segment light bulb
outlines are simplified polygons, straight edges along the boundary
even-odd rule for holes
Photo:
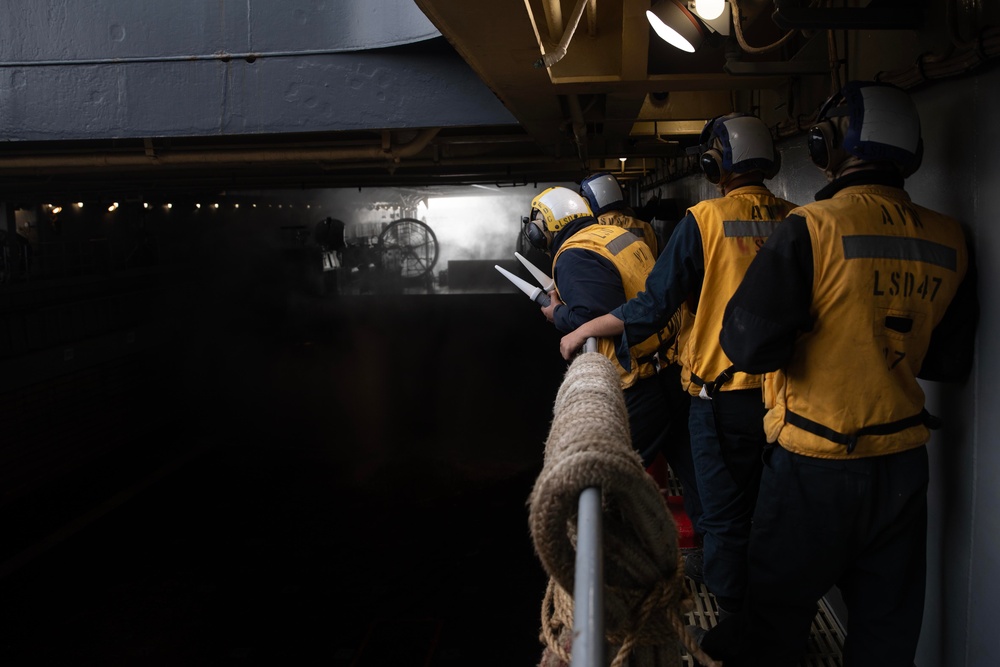
[[[727,0],[694,0],[694,10],[700,17],[706,20],[713,20],[721,16],[725,8]]]

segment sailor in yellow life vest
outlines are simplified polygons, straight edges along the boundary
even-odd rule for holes
[[[659,255],[660,243],[652,224],[635,216],[634,211],[626,204],[620,184],[611,173],[602,172],[591,175],[580,182],[580,194],[584,197],[600,224],[622,227],[630,231],[644,241],[653,253],[654,259]]]
[[[689,428],[702,509],[704,581],[725,614],[740,610],[746,587],[746,552],[761,470],[761,454],[766,443],[762,424],[761,375],[738,373],[716,393],[716,379],[732,364],[717,342],[723,309],[759,248],[794,205],[772,194],[762,182],[776,175],[780,162],[768,127],[756,116],[736,112],[710,120],[704,127],[698,149],[705,177],[718,187],[723,196],[692,205],[673,232],[640,294],[609,314],[586,323],[563,338],[559,349],[568,360],[589,336],[622,336],[622,347],[633,345],[664,325],[680,307],[684,316],[679,348],[682,386],[691,394]]]
[[[902,184],[919,166],[922,149],[920,119],[907,92],[884,83],[851,82],[824,104],[807,139],[811,159],[831,180],[810,204],[795,209],[766,242],[725,310],[720,343],[738,371],[769,374],[765,382],[766,432],[770,443],[751,535],[747,602],[743,613],[723,620],[704,637],[702,648],[729,667],[798,665],[805,652],[817,601],[836,585],[848,609],[843,663],[852,667],[912,667],[921,628],[925,586],[928,461],[925,445],[936,422],[927,412],[918,379],[957,381],[970,369],[978,310],[970,252],[961,226],[954,219],[914,203]]]
[[[532,246],[553,256],[552,276],[556,287],[550,304],[541,311],[560,331],[566,332],[621,305],[641,290],[655,261],[646,243],[623,228],[598,224],[585,199],[565,186],[545,189],[534,198],[523,231]],[[598,349],[617,367],[628,413],[633,445],[647,468],[660,452],[682,483],[685,509],[697,532],[701,511],[683,408],[659,372],[661,360],[658,356],[673,345],[679,323],[679,317],[649,335],[622,360],[616,353],[616,339],[606,338],[598,340]]]

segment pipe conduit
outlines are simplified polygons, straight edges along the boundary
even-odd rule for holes
[[[570,23],[563,34],[561,39],[555,51],[551,53],[546,54],[533,64],[537,68],[548,68],[559,62],[566,54],[568,46],[574,35],[584,11],[590,0],[578,0],[570,19]]]
[[[420,154],[440,132],[441,128],[428,128],[420,131],[416,138],[407,143],[393,146],[390,141],[387,145],[357,147],[281,149],[246,149],[158,154],[154,153],[67,155],[0,157],[0,169],[106,167],[151,166],[188,166],[210,164],[239,164],[308,161],[383,160],[393,163]]]

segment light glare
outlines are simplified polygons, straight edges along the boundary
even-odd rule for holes
[[[691,53],[695,51],[694,46],[676,31],[668,26],[657,16],[652,11],[647,10],[646,15],[649,22],[658,36],[665,41],[679,49]]]
[[[726,0],[694,0],[694,11],[702,18],[708,20],[713,20],[718,18],[724,11],[726,4]]]

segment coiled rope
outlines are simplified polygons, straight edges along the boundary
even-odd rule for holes
[[[529,498],[529,526],[537,555],[550,578],[543,602],[541,638],[546,647],[540,667],[569,664],[573,629],[573,602],[570,593],[574,587],[577,506],[580,493],[588,487],[601,489],[604,557],[605,639],[617,651],[611,665],[672,667],[680,665],[679,641],[705,667],[722,667],[702,651],[686,629],[682,614],[690,610],[691,601],[685,590],[678,546],[677,529],[662,494],[631,445],[628,417],[616,370],[605,356],[591,352],[579,355],[570,366],[557,394],[542,467]]]

